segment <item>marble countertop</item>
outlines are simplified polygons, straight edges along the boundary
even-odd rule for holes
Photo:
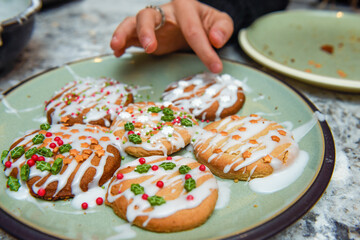
[[[352,94],[330,91],[307,85],[290,79],[285,80],[311,100],[324,115],[333,133],[337,151],[335,170],[331,181],[323,196],[312,209],[295,223],[273,237],[273,239],[360,239],[360,207],[359,203],[360,195],[360,107],[360,94]],[[0,93],[27,78],[43,71],[72,61],[111,53],[109,42],[116,26],[127,16],[133,15],[150,2],[143,0],[130,1],[126,0],[84,0],[82,1],[72,1],[57,7],[45,9],[38,14],[36,20],[36,26],[31,40],[16,62],[14,68],[4,76],[0,77]],[[238,46],[231,45],[220,51],[221,57],[258,66],[246,57]],[[310,7],[314,4],[310,1],[292,1],[289,8]],[[0,239],[14,239],[12,237],[0,229]],[[165,0],[150,1],[154,4],[161,4]]]

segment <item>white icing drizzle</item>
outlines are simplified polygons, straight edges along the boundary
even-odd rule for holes
[[[112,145],[117,148],[120,148],[114,144],[116,138],[111,134],[105,132],[99,127],[78,124],[71,127],[65,127],[59,124],[54,124],[49,130],[32,133],[25,136],[14,141],[21,140],[16,146],[24,146],[25,150],[35,147],[45,147],[49,149],[50,143],[56,143],[55,137],[60,137],[64,144],[69,144],[72,146],[72,150],[77,150],[78,154],[72,154],[69,152],[62,153],[63,161],[67,159],[71,161],[67,166],[66,170],[62,170],[59,174],[53,175],[48,171],[42,171],[36,168],[36,164],[30,168],[29,180],[30,179],[37,176],[41,177],[37,182],[32,185],[32,189],[36,194],[40,188],[46,189],[49,184],[53,182],[57,182],[57,189],[53,196],[54,197],[64,188],[67,183],[70,176],[78,165],[80,165],[71,183],[71,190],[73,195],[77,195],[83,193],[83,191],[80,187],[80,182],[84,176],[86,170],[92,168],[96,170],[96,173],[92,181],[88,186],[89,189],[97,187],[104,172],[104,166],[108,157],[114,157],[114,155],[106,150],[108,145]],[[18,173],[20,170],[21,166],[27,162],[24,154],[15,161],[11,160],[12,164],[10,168],[5,169],[5,175],[8,177],[14,168],[18,168]],[[87,159],[78,163],[75,159],[76,156],[82,154],[82,150],[87,149],[91,149],[92,139],[96,140],[96,145],[100,146],[99,149],[93,149]],[[52,136],[46,137],[42,144],[34,145],[32,141],[33,137],[37,134],[42,133],[46,136],[45,132],[52,133]],[[99,163],[97,166],[91,163],[94,156],[101,156]],[[52,164],[58,155],[54,155],[53,157],[45,157],[45,162],[48,162]],[[49,175],[49,176],[45,182],[39,186],[37,186],[42,179]],[[10,153],[7,159],[10,160]],[[19,173],[18,174],[17,178],[20,179]],[[65,165],[63,162],[63,169]],[[21,182],[23,186],[25,183]]]
[[[316,111],[313,115],[313,116],[309,121],[293,130],[292,131],[296,142],[300,142],[303,137],[307,135],[307,134],[318,122],[319,121],[325,121],[325,115],[324,115],[318,111]]]
[[[280,190],[285,188],[294,182],[298,179],[304,170],[309,160],[309,155],[306,151],[301,150],[296,158],[291,162],[290,162],[285,165],[282,164],[277,161],[272,161],[270,165],[274,168],[274,172],[269,176],[263,178],[253,179],[249,182],[249,186],[251,190],[256,192],[263,193],[272,193]],[[296,142],[299,143],[308,132],[315,126],[318,121],[325,121],[325,115],[324,115],[318,111],[316,111],[311,119],[307,122],[293,130],[293,135]],[[293,129],[293,124],[290,122],[285,122],[289,129]]]
[[[110,237],[106,238],[106,240],[118,240],[134,238],[136,237],[136,232],[131,228],[131,224],[124,224],[117,226],[113,227],[114,231],[118,233],[118,234],[115,235]]]
[[[281,129],[286,133],[283,135],[276,130],[270,130],[264,135],[256,139],[256,143],[252,143],[250,139],[258,134],[272,124],[276,124],[277,123],[261,118],[256,115],[251,115],[242,119],[237,119],[233,120],[232,117],[224,118],[216,128],[217,132],[215,134],[211,131],[201,131],[199,135],[195,136],[193,144],[195,148],[204,143],[204,141],[208,141],[208,147],[199,152],[195,153],[198,155],[205,152],[210,149],[215,147],[223,150],[219,153],[214,153],[209,157],[208,162],[215,161],[220,158],[221,158],[224,153],[231,154],[236,157],[233,158],[232,162],[224,167],[223,172],[226,173],[233,169],[234,171],[238,171],[242,168],[247,166],[263,158],[268,155],[275,161],[276,157],[271,155],[272,152],[277,146],[290,143],[291,145],[284,151],[288,151],[289,155],[289,159],[295,158],[298,153],[298,145],[293,139],[291,133],[285,129]],[[248,148],[256,148],[257,150],[252,152],[250,157],[244,158],[243,154],[250,149]],[[278,142],[272,139],[274,136],[278,138]],[[223,142],[218,147],[219,142]],[[223,131],[225,134],[218,133]]]
[[[140,147],[149,151],[158,150],[162,151],[164,155],[168,155],[168,150],[166,147],[165,142],[170,144],[173,150],[177,150],[185,147],[186,145],[185,141],[180,132],[186,131],[192,136],[195,128],[196,130],[197,123],[191,115],[183,111],[174,111],[175,119],[171,122],[165,122],[160,119],[164,113],[160,112],[156,114],[148,111],[150,107],[160,107],[165,106],[158,103],[137,103],[135,104],[131,104],[120,113],[110,129],[118,137],[123,149],[130,147]],[[130,122],[134,124],[141,123],[141,127],[135,127],[133,132],[141,137],[143,143],[137,144],[129,141],[128,136],[129,132],[125,132],[124,123]],[[193,127],[188,127],[182,126],[180,122],[180,118],[186,118],[192,121]]]
[[[96,199],[100,197],[104,200],[105,200],[106,188],[104,187],[100,187],[97,186],[93,187],[86,192],[81,192],[83,193],[78,194],[71,200],[71,204],[73,208],[78,209],[82,209],[82,206],[81,206],[85,201],[88,205],[88,208],[95,208],[93,207],[97,206]]]
[[[126,216],[128,221],[131,223],[139,216],[147,216],[148,218],[143,224],[145,227],[151,219],[158,218],[165,218],[181,210],[194,208],[200,205],[214,190],[218,189],[217,181],[209,170],[202,171],[197,167],[190,170],[188,173],[197,182],[198,179],[207,175],[211,175],[211,177],[188,193],[184,188],[180,194],[176,199],[168,200],[162,205],[153,207],[151,211],[146,211],[151,207],[150,203],[142,198],[142,194],[135,195],[130,189],[130,188],[113,196],[111,193],[112,188],[116,185],[121,185],[122,180],[119,180],[115,177],[111,183],[108,190],[107,199],[111,204],[123,195],[128,201],[132,201],[127,207]],[[133,171],[123,174],[123,180],[136,179],[140,177],[151,177],[140,184],[144,189],[145,193],[149,196],[157,195],[157,194],[160,189],[155,183],[160,180],[164,183],[164,188],[171,188],[171,186],[180,183],[185,184],[185,174],[179,174],[179,167],[182,165],[189,165],[197,162],[193,159],[176,156],[170,160],[166,160],[166,157],[158,156],[145,157],[146,163],[152,165],[159,165],[164,162],[171,162],[176,164],[176,167],[171,170],[164,170],[161,166],[155,171],[151,169],[146,173],[140,173]],[[136,160],[120,167],[125,170],[128,167],[136,167],[140,163]],[[193,200],[187,200],[187,196],[193,195]]]
[[[233,183],[232,181],[227,181],[217,180],[218,186],[219,187],[218,191],[218,199],[216,204],[215,209],[218,210],[225,208],[229,205],[231,194],[231,187]]]
[[[242,88],[242,82],[234,78],[228,74],[219,75],[210,73],[204,73],[202,74],[198,74],[187,80],[183,79],[168,86],[169,91],[165,91],[162,96],[163,100],[173,102],[173,104],[190,112],[196,116],[201,116],[202,120],[206,118],[206,114],[205,111],[212,106],[214,102],[219,102],[219,105],[216,111],[216,119],[220,119],[220,115],[223,111],[223,110],[232,106],[238,101],[244,101],[238,98],[238,93],[243,91]],[[191,91],[187,91],[188,86],[192,86],[194,87]]]
[[[39,201],[31,196],[29,192],[29,190],[26,184],[22,182],[23,183],[19,189],[17,190],[19,191],[11,191],[10,189],[6,189],[6,191],[7,195],[14,199],[22,201],[27,201],[34,204],[37,208],[38,207],[41,212],[45,213],[45,209],[43,208],[50,208],[53,206],[52,203],[48,202],[43,202]]]
[[[46,110],[54,109],[51,115],[52,121],[54,123],[60,123],[61,117],[66,116],[76,117],[86,109],[90,109],[83,118],[83,122],[87,124],[91,121],[94,121],[102,119],[105,121],[105,126],[109,127],[111,123],[104,118],[109,115],[111,120],[115,119],[118,113],[122,111],[123,104],[126,102],[127,98],[130,93],[134,95],[136,93],[135,89],[129,88],[127,84],[120,83],[115,80],[104,78],[99,79],[85,78],[68,83],[59,91],[55,92],[54,96],[60,95],[59,97],[51,100],[47,103]]]
[[[292,164],[288,164],[279,169],[275,170],[272,174],[266,177],[253,179],[249,182],[249,186],[252,191],[260,193],[272,193],[280,190],[292,184],[295,180],[299,178],[303,171],[306,166],[309,159],[309,154],[304,151],[300,151],[297,157]]]

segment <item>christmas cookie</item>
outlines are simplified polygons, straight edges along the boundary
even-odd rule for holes
[[[84,80],[71,82],[65,85],[60,91],[56,92],[54,97],[49,101],[47,101],[45,109],[47,118],[50,124],[55,124],[62,123],[69,126],[77,123],[99,125],[109,127],[114,119],[123,107],[133,102],[133,90],[126,85],[110,79],[85,79]]]
[[[163,100],[171,102],[176,106],[189,111],[198,119],[203,120],[211,120],[209,121],[217,120],[236,113],[241,109],[245,100],[245,96],[242,87],[242,83],[227,74],[220,75],[208,73],[200,74],[183,79],[168,86],[162,96]]]
[[[297,143],[293,139],[292,134],[277,123],[263,118],[256,115],[251,115],[247,117],[241,117],[234,115],[212,123],[206,126],[202,132],[195,136],[193,144],[195,155],[198,161],[209,167],[214,174],[222,178],[245,180],[267,176],[271,174],[274,168],[285,165],[295,159],[299,151]]]
[[[147,102],[143,102],[130,105],[123,110],[111,127],[111,130],[115,136],[117,136],[125,152],[136,157],[141,157],[155,155],[169,155],[180,150],[189,144],[195,128],[198,124],[194,117],[193,117],[188,113],[173,106],[165,106],[159,103]]]
[[[9,177],[7,184],[12,191],[18,191],[21,185],[28,186],[31,195],[47,200],[51,200],[66,199],[87,191],[92,187],[101,186],[111,178],[114,173],[120,166],[121,159],[118,147],[114,143],[114,136],[100,128],[92,125],[87,125],[77,124],[70,127],[62,125],[56,125],[42,124],[40,130],[36,130],[29,133],[15,141],[11,146],[9,151],[3,151],[1,158],[5,166],[5,175]]]
[[[106,204],[112,207],[115,213],[120,217],[141,228],[152,231],[159,232],[171,232],[187,230],[194,228],[202,224],[206,221],[213,211],[218,197],[218,189],[217,182],[213,175],[205,166],[200,164],[193,159],[181,157],[152,156],[135,160],[121,167],[116,173],[109,186],[106,196]]]

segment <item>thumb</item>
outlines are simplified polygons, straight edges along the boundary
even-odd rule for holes
[[[210,26],[207,28],[205,28],[209,30],[207,32],[210,43],[216,48],[220,48],[223,47],[230,38],[232,36],[234,29],[234,25],[232,19],[226,13],[220,12],[214,12],[213,16],[211,17],[209,22]]]

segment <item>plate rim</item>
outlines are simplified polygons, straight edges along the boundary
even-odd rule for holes
[[[294,68],[289,67],[274,60],[262,54],[254,47],[252,45],[248,39],[247,34],[247,29],[242,29],[238,34],[238,41],[241,47],[247,55],[260,64],[265,66],[275,71],[303,82],[325,88],[333,90],[351,92],[360,92],[360,80],[345,79],[330,77],[325,76],[317,74],[305,72]],[[263,16],[263,18],[273,16],[279,14],[287,14],[297,13],[301,12],[314,14],[320,12],[315,10],[292,10],[285,12],[276,12],[268,14]],[[333,13],[336,11],[328,11],[325,13],[328,17],[329,13]],[[344,14],[352,16],[351,12]]]
[[[322,134],[324,146],[324,153],[323,160],[318,172],[310,186],[295,200],[285,209],[269,220],[257,226],[246,229],[240,232],[236,232],[219,238],[224,239],[266,239],[282,231],[297,221],[311,209],[321,197],[325,191],[330,181],[335,165],[335,145],[332,133],[325,119],[324,121],[318,121]],[[18,219],[11,214],[0,207],[0,226],[3,230],[11,235],[21,239],[31,238],[38,239],[52,239],[56,240],[61,239],[58,235],[48,232],[44,232]],[[285,81],[280,78],[273,75],[271,73],[265,72],[253,66],[232,60],[222,59],[222,61],[229,62],[238,65],[244,66],[250,69],[269,76],[275,81],[284,85],[294,92],[314,112],[319,111],[315,105],[304,95]],[[3,96],[10,94],[13,90],[34,79],[45,74],[62,68],[66,66],[87,61],[98,58],[112,57],[112,54],[104,54],[102,55],[89,57],[65,63],[62,65],[53,67],[26,78],[21,82],[4,91]],[[196,56],[195,54],[189,53],[174,53],[168,55],[175,55]],[[132,54],[145,54],[137,52],[131,52]]]

